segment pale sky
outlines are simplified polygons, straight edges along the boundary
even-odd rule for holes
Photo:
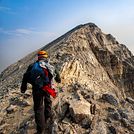
[[[96,24],[100,28],[101,28],[104,33],[109,33],[113,35],[120,43],[124,44],[128,47],[130,51],[134,53],[134,37],[133,39],[134,31],[134,26],[133,28],[134,20],[134,0],[0,0],[0,64],[0,72],[8,66],[13,63],[22,58],[31,52],[43,46],[57,38],[73,28],[78,25],[91,22]]]

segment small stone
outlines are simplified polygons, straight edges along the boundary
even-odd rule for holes
[[[110,113],[109,117],[112,119],[116,120],[120,120],[120,116],[119,113],[115,112],[116,113]]]
[[[110,107],[108,107],[107,110],[109,112],[115,112],[115,109]]]
[[[81,125],[83,128],[88,129],[90,128],[91,122],[88,118],[86,118],[82,120]]]
[[[4,121],[2,117],[0,117],[0,125],[3,124]]]
[[[17,109],[15,105],[10,105],[9,108],[8,106],[6,110],[8,114],[10,114],[14,112],[15,110],[16,112],[16,108]]]
[[[70,127],[67,127],[64,133],[65,134],[70,134]]]
[[[25,128],[21,128],[19,131],[20,134],[26,134],[26,132]]]
[[[122,117],[121,121],[124,126],[124,127],[128,128],[130,125],[129,121],[127,119],[123,118]]]
[[[121,121],[124,126],[124,127],[128,128],[130,126],[130,122],[126,119],[122,118]]]
[[[64,103],[61,108],[62,113],[61,111],[61,116],[63,119],[69,109],[69,104],[68,103]]]
[[[30,101],[23,101],[21,105],[25,107],[28,106],[32,105],[31,104]]]
[[[121,117],[124,118],[128,119],[128,115],[123,111],[124,110],[118,109],[118,111]]]
[[[127,101],[132,104],[134,104],[134,99],[130,98],[132,97],[127,97],[126,100]]]
[[[131,120],[131,124],[134,124],[134,120],[132,118]]]
[[[111,104],[111,105],[118,106],[118,102],[113,95],[109,94],[103,94],[102,97],[102,99]]]
[[[110,126],[108,127],[110,134],[117,134],[116,130],[113,126]]]
[[[67,123],[70,123],[70,120],[68,118],[63,118],[65,119],[61,122]]]
[[[27,84],[27,88],[32,89],[32,85],[31,84]]]

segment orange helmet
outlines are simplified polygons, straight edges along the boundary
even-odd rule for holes
[[[42,50],[38,52],[38,59],[39,57],[44,58],[48,58],[48,53],[46,51]]]

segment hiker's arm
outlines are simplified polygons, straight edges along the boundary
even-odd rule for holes
[[[56,74],[55,80],[56,82],[61,83],[61,80],[59,72],[56,68],[55,70],[55,74]]]
[[[27,78],[26,74],[27,76],[26,72],[23,76],[21,87],[21,93],[25,93],[25,92],[27,89],[27,81],[26,76]]]
[[[24,73],[21,86],[21,93],[25,93],[25,92],[27,89],[27,84],[29,76],[29,71],[31,70],[31,66],[30,65],[25,73]]]

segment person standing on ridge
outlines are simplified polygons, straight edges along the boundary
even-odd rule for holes
[[[60,83],[61,81],[60,76],[58,72],[53,66],[49,64],[48,59],[48,53],[45,51],[43,50],[38,52],[38,60],[34,63],[30,65],[29,66],[26,72],[24,73],[21,86],[21,93],[25,93],[25,92],[27,89],[27,83],[33,84],[32,85],[32,90],[34,106],[35,120],[37,127],[37,134],[43,134],[44,132],[45,124],[48,118],[52,116],[51,107],[52,102],[50,96],[50,95],[55,98],[56,96],[56,92],[52,87],[52,82],[54,78],[56,82]]]

